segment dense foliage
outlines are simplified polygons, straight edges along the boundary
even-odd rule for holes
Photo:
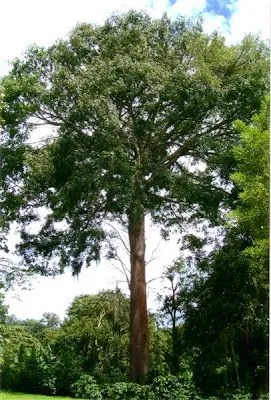
[[[193,288],[187,291],[185,325],[187,339],[195,348],[195,378],[198,384],[206,392],[228,387],[248,387],[256,398],[267,389],[268,381],[268,270],[268,242],[269,238],[268,221],[269,193],[268,189],[269,179],[269,99],[263,103],[261,113],[255,116],[249,125],[238,121],[235,126],[241,133],[239,145],[233,148],[233,155],[236,161],[235,171],[231,176],[232,181],[237,185],[238,195],[234,203],[233,209],[226,222],[224,241],[205,257],[201,256],[197,266],[201,273],[194,279]]]

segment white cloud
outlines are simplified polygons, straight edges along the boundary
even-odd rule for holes
[[[227,27],[227,21],[225,17],[221,15],[216,15],[209,13],[204,13],[203,15],[204,21],[203,25],[206,32],[210,34],[211,32],[217,31],[224,36],[228,28]]]
[[[132,8],[138,10],[145,9],[151,11],[148,0],[138,0],[135,4],[133,0],[116,0],[112,1],[102,0],[97,1],[89,0],[48,0],[44,3],[33,0],[28,0],[20,1],[14,0],[4,1],[1,5],[0,44],[1,50],[0,75],[5,74],[8,70],[8,61],[15,57],[20,56],[29,45],[35,43],[42,46],[46,46],[58,39],[62,38],[72,30],[77,23],[82,22],[90,22],[96,24],[101,24],[109,16],[114,12],[125,12]]]
[[[84,268],[78,278],[72,278],[70,269],[63,274],[54,278],[48,277],[39,277],[32,280],[32,290],[23,290],[16,288],[15,292],[9,292],[6,297],[6,301],[9,305],[9,313],[17,315],[21,319],[31,318],[40,319],[44,312],[55,312],[63,319],[65,312],[75,296],[82,294],[92,294],[104,289],[115,289],[117,283],[119,288],[128,293],[127,283],[125,283],[125,276],[117,268],[119,265],[114,262],[103,260],[98,264],[93,263],[88,269]],[[153,258],[153,261],[146,265],[146,277],[147,281],[152,281],[147,285],[148,297],[148,305],[150,309],[155,309],[156,305],[156,295],[162,288],[162,281],[155,278],[161,276],[164,266],[169,265],[179,254],[177,242],[178,238],[176,234],[170,241],[166,241],[161,240],[159,231],[147,221],[146,234],[146,258],[147,262]],[[120,251],[121,260],[129,267],[129,258],[124,251]]]
[[[150,2],[150,8],[147,10],[153,18],[160,18],[166,11],[167,13],[168,1],[169,0],[154,0]]]
[[[5,74],[8,70],[8,61],[22,54],[26,47],[33,43],[46,46],[69,33],[78,22],[88,22],[100,24],[110,15],[114,12],[125,12],[130,9],[145,10],[155,17],[160,17],[164,12],[168,12],[169,16],[174,17],[178,15],[190,16],[202,13],[206,4],[207,0],[177,0],[175,4],[169,7],[167,0],[125,0],[101,0],[97,1],[89,0],[49,0],[45,3],[29,0],[20,1],[14,0],[4,1],[1,7],[0,40],[1,53],[0,68],[0,76]],[[269,37],[270,13],[269,13],[269,0],[238,0],[229,4],[235,10],[230,22],[230,34],[226,32],[225,18],[208,13],[202,14],[206,21],[205,26],[208,32],[218,28],[225,33],[230,41],[238,41],[248,32],[260,32],[264,38]]]
[[[1,48],[0,75],[4,75],[8,70],[8,62],[15,57],[19,56],[25,51],[26,47],[34,43],[42,46],[46,46],[69,33],[78,22],[89,22],[97,24],[103,23],[105,19],[114,12],[126,12],[130,9],[142,10],[146,10],[155,18],[159,17],[167,10],[170,16],[178,14],[188,16],[199,12],[203,9],[206,0],[178,0],[172,7],[167,8],[168,4],[167,0],[131,0],[101,0],[97,1],[89,0],[49,0],[45,3],[38,2],[34,0],[26,0],[22,1],[12,0],[2,2],[1,7],[0,40]]]
[[[259,34],[264,39],[270,38],[270,7],[269,0],[232,0],[228,2],[227,7],[232,13],[231,17],[228,21],[223,15],[218,15],[211,12],[203,12],[207,4],[207,0],[177,0],[173,6],[167,7],[167,0],[159,0],[154,2],[157,16],[161,15],[165,11],[167,11],[168,15],[173,18],[179,15],[182,15],[188,17],[201,15],[204,20],[204,28],[206,32],[210,33],[216,30],[225,36],[228,43],[233,43],[240,42],[245,35],[249,33]]]
[[[257,34],[265,40],[270,38],[270,7],[269,0],[237,0],[230,3],[228,8],[232,10],[231,18],[228,21],[223,15],[216,15],[210,12],[202,14],[204,21],[204,28],[209,33],[216,30],[225,36],[228,43],[236,43],[241,41],[245,35],[250,33]]]
[[[54,278],[46,277],[39,277],[33,280],[33,287],[29,290],[16,290],[16,292],[9,292],[6,298],[9,305],[9,313],[17,315],[22,319],[30,318],[41,319],[43,312],[55,312],[63,319],[66,311],[75,296],[82,294],[97,293],[99,289],[107,288],[114,289],[116,284],[115,275],[116,271],[107,264],[102,263],[101,265],[93,265],[88,269],[83,270],[78,279],[72,277],[70,270],[63,274]]]
[[[203,11],[204,7],[206,6],[207,0],[177,0],[174,5],[169,8],[168,12],[170,16],[182,15],[183,16],[189,16],[196,15]]]
[[[244,36],[249,33],[254,33],[259,34],[264,39],[270,39],[270,5],[269,0],[238,0],[236,4],[236,8],[231,18],[230,23],[230,32],[227,36],[228,41],[233,42],[237,42],[241,41]]]

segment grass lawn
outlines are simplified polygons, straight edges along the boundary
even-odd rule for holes
[[[61,400],[71,400],[71,398],[69,397],[49,396],[38,395],[30,394],[18,393],[4,392],[0,392],[0,400],[33,400],[46,400],[50,399]]]

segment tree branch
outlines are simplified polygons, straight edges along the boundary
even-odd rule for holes
[[[124,247],[125,250],[128,255],[130,256],[130,250],[129,248],[122,237],[117,229],[112,225],[108,222],[105,222],[117,235],[121,242]]]
[[[179,147],[175,152],[170,155],[164,160],[163,165],[167,168],[168,168],[174,164],[181,156],[187,155],[189,154],[189,150],[197,144],[199,139],[203,136],[208,134],[222,127],[226,122],[227,121],[223,120],[216,124],[217,125],[212,125],[210,128],[203,131],[194,136],[190,139],[185,142],[183,146]],[[217,137],[222,135],[218,133]]]

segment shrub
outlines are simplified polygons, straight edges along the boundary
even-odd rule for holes
[[[168,375],[166,376],[162,376],[156,377],[150,387],[150,391],[148,399],[151,400],[182,400],[182,398],[180,398],[181,386],[181,385],[177,377],[172,375]]]
[[[82,374],[79,379],[79,380],[72,384],[71,388],[73,393],[76,398],[82,398],[90,400],[102,400],[102,396],[100,392],[99,387],[95,380],[92,376],[86,374]]]
[[[21,385],[22,390],[28,393],[38,393],[48,395],[53,395],[56,393],[55,382],[55,378],[53,372],[53,368],[54,358],[49,348],[37,348],[33,346],[30,354],[25,356],[24,362],[21,367],[20,377]]]
[[[109,384],[105,385],[101,392],[103,399],[114,400],[147,400],[148,391],[148,387],[143,385],[135,384],[137,383],[117,382],[119,383]]]

